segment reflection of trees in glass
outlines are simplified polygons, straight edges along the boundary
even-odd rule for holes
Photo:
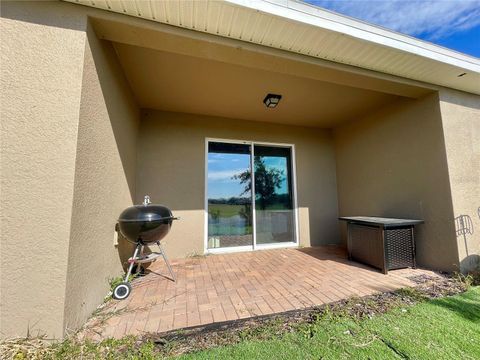
[[[276,197],[276,190],[280,188],[282,183],[284,172],[281,170],[274,168],[267,168],[262,157],[256,155],[254,159],[255,179],[255,194],[258,198],[258,202],[261,209],[265,210],[267,206],[273,202]],[[243,195],[251,192],[251,172],[247,170],[239,174],[234,175],[232,179],[239,180],[245,187],[241,195]]]
[[[225,218],[239,216],[246,220],[246,225],[252,225],[251,204],[251,198],[245,197],[231,197],[227,199],[225,198],[216,198],[218,199],[210,198],[208,200],[208,212],[213,223],[218,223],[221,218]]]
[[[211,209],[210,211],[209,209],[209,214],[210,214],[213,220],[213,221],[218,222],[220,217],[220,210],[218,209]]]
[[[252,225],[252,219],[251,204],[246,204],[240,209],[238,214],[243,218],[245,219],[247,227]]]

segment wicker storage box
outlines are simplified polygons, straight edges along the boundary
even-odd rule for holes
[[[380,269],[386,274],[389,270],[416,266],[415,259],[414,225],[424,222],[422,220],[396,219],[373,217],[343,217],[339,219],[347,221],[348,243],[347,241],[349,259],[361,262]]]

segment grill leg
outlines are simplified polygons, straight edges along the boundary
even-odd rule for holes
[[[163,247],[160,242],[157,242],[158,247],[159,245],[160,251],[161,253],[167,266],[172,278],[174,282],[176,282],[176,278],[175,273],[174,273],[172,268],[167,258],[164,250]]]
[[[132,272],[133,267],[135,263],[135,259],[136,259],[142,247],[143,246],[139,243],[136,247],[133,255],[132,260],[130,263],[126,276],[124,281],[127,283]]]
[[[143,266],[140,262],[139,264],[138,262],[136,272],[137,276],[141,276],[142,274]],[[142,245],[139,253],[138,254],[139,259],[142,256],[144,252],[144,245]]]

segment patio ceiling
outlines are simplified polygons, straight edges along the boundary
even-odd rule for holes
[[[91,0],[69,0],[67,1],[148,20],[153,23],[162,23],[192,30],[198,33],[207,33],[219,37],[238,40],[245,44],[256,44],[310,57],[372,70],[376,72],[480,94],[480,60],[442,47],[324,10],[298,1],[284,0],[257,1],[243,0],[215,1],[168,1],[140,0],[125,1]]]
[[[279,73],[256,68],[251,68],[228,63],[118,43],[114,44],[118,57],[140,107],[167,111],[180,112],[249,120],[318,127],[332,127],[359,116],[398,99],[397,95],[322,81],[314,79]],[[282,94],[283,98],[277,108],[273,109],[266,108],[262,101],[268,93]]]

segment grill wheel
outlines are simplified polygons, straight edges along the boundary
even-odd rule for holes
[[[113,291],[112,297],[117,300],[123,300],[127,298],[130,294],[132,290],[131,286],[129,282],[122,282],[115,287]]]

